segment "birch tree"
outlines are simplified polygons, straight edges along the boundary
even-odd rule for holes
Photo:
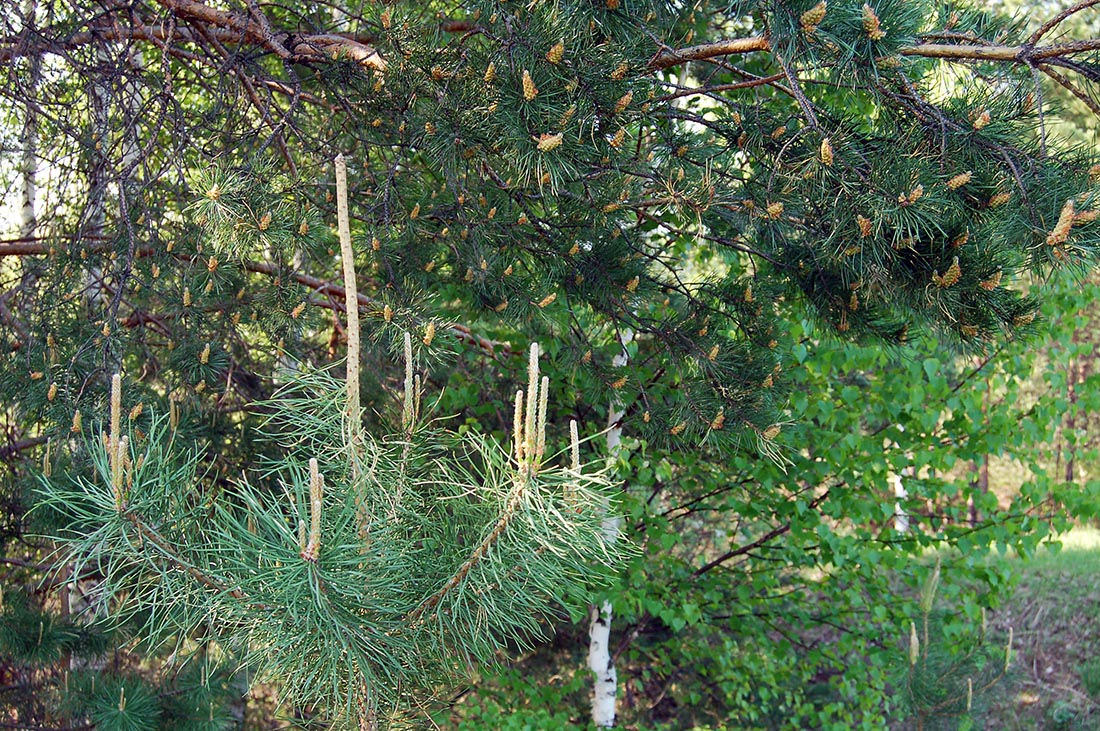
[[[593,604],[589,609],[590,632],[588,664],[595,677],[593,689],[592,712],[592,722],[598,727],[614,727],[616,714],[617,675],[610,647],[613,610],[611,602],[605,599],[599,606]],[[622,422],[625,412],[621,399],[614,397],[608,413],[608,426],[606,441],[608,462],[617,468],[621,452]],[[602,528],[605,539],[612,543],[620,540],[621,518],[611,510],[610,504],[604,504]],[[623,368],[629,363],[629,353],[626,346],[633,340],[633,333],[628,330],[618,334],[617,339],[622,351],[612,359],[612,367]]]

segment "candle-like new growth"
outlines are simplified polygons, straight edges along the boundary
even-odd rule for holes
[[[920,610],[926,615],[931,612],[940,579],[941,571],[941,562],[937,560],[936,565],[930,577],[922,589],[920,600]]]
[[[119,473],[119,480],[114,489],[114,494],[117,511],[122,512],[126,505],[127,488],[132,487],[132,463],[130,457],[128,436],[122,436],[119,441],[116,459],[120,466]]]
[[[576,420],[570,420],[570,439],[571,461],[571,467],[575,472],[579,472],[580,468],[579,443],[579,437],[578,426]]]
[[[120,435],[121,425],[121,375],[116,373],[112,378],[109,436],[105,439],[105,443],[111,475],[111,485],[117,511],[121,512],[124,506],[124,491],[125,473],[129,467],[128,450],[128,438]]]
[[[910,665],[914,667],[917,663],[920,655],[920,645],[916,627],[914,622],[911,622],[911,626],[909,650],[909,657]]]
[[[358,446],[360,440],[360,400],[359,387],[360,341],[357,286],[354,265],[354,253],[351,241],[348,202],[346,164],[343,155],[338,155],[335,160],[337,195],[338,234],[340,239],[342,264],[344,277],[348,348],[347,357],[347,411],[351,443]]]
[[[520,390],[516,392],[513,425],[514,456],[517,464],[522,463],[525,457],[524,446],[523,421],[523,414],[524,392]]]
[[[537,343],[532,343],[530,352],[528,372],[528,389],[525,396],[523,389],[516,392],[513,426],[513,449],[517,467],[532,474],[538,471],[542,458],[545,453],[545,437],[548,406],[549,377],[541,377],[541,387],[538,361],[539,347]]]
[[[539,394],[539,400],[537,422],[536,426],[537,440],[535,459],[536,463],[540,462],[545,452],[546,424],[548,404],[549,378],[545,376],[541,378],[541,386]]]
[[[526,410],[524,427],[525,445],[525,454],[529,460],[535,455],[537,445],[536,426],[536,417],[538,401],[539,355],[539,347],[537,343],[532,343],[530,351],[528,374],[528,384]]]
[[[112,376],[112,386],[110,404],[110,416],[109,437],[107,445],[112,477],[112,485],[120,484],[121,465],[117,462],[117,447],[120,437],[121,407],[121,375],[117,373]]]
[[[414,419],[414,401],[416,389],[414,383],[411,336],[410,332],[404,332],[404,357],[405,365],[404,396],[402,418],[402,426],[406,433],[412,430]]]
[[[1013,628],[1009,626],[1008,635],[1008,639],[1006,643],[1004,667],[1004,672],[1007,673],[1010,665],[1013,636]]]
[[[113,475],[115,488],[121,489],[125,481],[127,469],[129,465],[128,444],[128,436],[123,436],[119,438],[117,446],[114,451],[114,455],[115,461],[118,466],[117,474]]]
[[[324,479],[319,470],[318,462],[314,457],[309,460],[310,480],[310,526],[308,540],[305,547],[301,552],[301,557],[305,560],[314,562],[318,560],[321,538],[321,527],[322,503]]]

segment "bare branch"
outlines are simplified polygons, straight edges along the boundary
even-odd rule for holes
[[[224,43],[235,44],[244,41],[265,49],[285,60],[301,63],[325,61],[342,54],[364,66],[379,71],[385,69],[385,62],[372,46],[368,36],[330,33],[320,34],[268,33],[256,22],[188,0],[161,0],[181,19],[199,25],[211,36]],[[184,27],[171,28],[167,22],[145,22],[140,20],[137,25],[123,25],[119,23],[36,43],[14,38],[0,39],[0,63],[8,63],[16,58],[49,53],[60,53],[97,42],[108,41],[138,41],[204,44],[194,30]],[[41,35],[48,38],[51,30],[59,34],[59,29],[42,29]]]
[[[949,61],[970,61],[974,60],[997,61],[1029,64],[1047,59],[1067,56],[1100,49],[1100,38],[1066,43],[1059,43],[1038,47],[1027,45],[1014,46],[988,45],[978,39],[972,44],[963,43],[945,44],[921,43],[900,49],[900,55],[943,59]],[[650,69],[665,69],[690,61],[712,59],[725,56],[772,50],[768,39],[762,35],[723,40],[682,49],[668,49],[658,54],[650,63]]]
[[[1028,40],[1028,45],[1034,45],[1038,43],[1041,38],[1070,16],[1080,11],[1096,5],[1100,5],[1100,0],[1083,0],[1062,11],[1038,28]]]
[[[1095,100],[1075,85],[1069,78],[1055,70],[1048,64],[1039,64],[1038,67],[1041,71],[1080,100],[1095,114],[1100,118],[1100,104]]]
[[[659,53],[651,60],[649,65],[651,69],[665,69],[695,60],[703,60],[730,55],[735,55],[770,50],[770,44],[767,38],[763,36],[752,36],[744,38],[731,39],[679,49],[668,49]]]

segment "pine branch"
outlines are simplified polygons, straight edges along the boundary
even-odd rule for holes
[[[294,270],[288,274],[296,282],[318,293],[332,296],[332,301],[312,301],[314,305],[340,312],[346,312],[346,289],[335,282]],[[449,324],[446,329],[460,341],[474,346],[493,358],[499,355],[506,358],[511,356],[512,350],[508,343],[488,339],[475,333],[469,326],[460,324]],[[0,241],[0,259],[9,256],[37,256],[50,254],[51,246],[40,236],[32,242],[15,239]],[[247,271],[275,278],[288,275],[287,271],[271,263],[252,260],[242,260],[239,265]],[[366,294],[358,293],[357,300],[360,306],[372,308],[377,314],[383,311],[383,304]],[[180,253],[172,253],[173,258],[182,262],[193,263],[202,261],[201,257]],[[135,251],[135,258],[158,255],[164,252],[150,248],[142,248]],[[105,244],[85,247],[88,252],[106,252],[112,249]],[[81,237],[87,239],[95,240],[94,237]]]
[[[1058,43],[1036,47],[1029,45],[1009,46],[996,44],[986,45],[921,43],[899,49],[899,55],[935,58],[959,62],[976,60],[1009,62],[1030,66],[1047,59],[1065,57],[1100,49],[1100,40],[1092,39],[1067,43]],[[712,42],[683,49],[670,49],[660,52],[650,63],[650,68],[657,70],[670,68],[690,61],[715,59],[727,56],[759,52],[772,52],[771,44],[766,36],[751,36]]]
[[[366,68],[381,70],[385,69],[385,62],[371,46],[339,35],[327,34],[308,35],[299,37],[290,33],[281,34],[286,38],[285,43],[278,39],[267,23],[259,23],[234,13],[217,9],[192,0],[156,0],[164,7],[179,17],[230,30],[247,40],[274,53],[284,60],[292,62],[309,62],[339,52],[345,54]]]
[[[1047,64],[1039,64],[1038,67],[1041,71],[1080,100],[1096,115],[1100,117],[1100,104],[1092,97],[1083,91],[1067,77],[1052,68]]]
[[[1098,49],[1100,49],[1100,40],[1092,40],[1053,44],[1036,47],[1025,45],[1018,46],[949,44],[919,44],[915,46],[900,49],[899,54],[907,56],[917,56],[955,61],[975,60],[1012,62],[1029,66],[1041,61],[1054,58],[1061,58]]]
[[[188,562],[173,549],[168,541],[147,524],[138,513],[128,510],[123,513],[125,518],[129,521],[143,538],[155,546],[166,558],[193,578],[201,585],[219,592],[227,594],[236,599],[243,599],[243,593],[238,589],[232,589],[222,581],[207,574]]]
[[[337,194],[338,232],[341,249],[341,257],[345,294],[345,307],[347,315],[347,403],[346,407],[349,427],[349,439],[355,452],[361,445],[361,423],[359,381],[360,363],[360,330],[357,287],[349,220],[346,161],[341,153],[335,159],[335,167]]]
[[[46,443],[51,438],[48,436],[39,436],[35,437],[13,441],[0,447],[0,461],[6,461],[12,458],[21,452],[28,450]]]
[[[418,623],[425,614],[433,609],[453,590],[458,587],[469,573],[484,557],[505,531],[515,514],[523,497],[526,480],[518,471],[515,486],[496,523],[492,529],[451,577],[438,591],[426,599],[406,616],[405,621],[411,625]]]
[[[682,49],[666,49],[657,54],[650,62],[650,68],[657,70],[666,69],[696,60],[707,60],[719,57],[771,50],[770,41],[764,36],[750,36],[750,37],[731,39],[702,44]]]
[[[1059,24],[1073,15],[1083,10],[1100,4],[1100,0],[1083,0],[1060,12],[1052,18],[1041,25],[1028,39],[1028,45],[1036,45],[1041,39],[1045,35],[1055,28]]]

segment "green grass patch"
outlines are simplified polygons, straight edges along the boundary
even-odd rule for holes
[[[1100,529],[1081,526],[1058,536],[1027,559],[1010,554],[994,554],[990,560],[1007,562],[1018,581],[992,619],[995,625],[1006,631],[1010,626],[1014,633],[1013,679],[989,708],[984,720],[985,727],[1018,731],[1100,729]]]

